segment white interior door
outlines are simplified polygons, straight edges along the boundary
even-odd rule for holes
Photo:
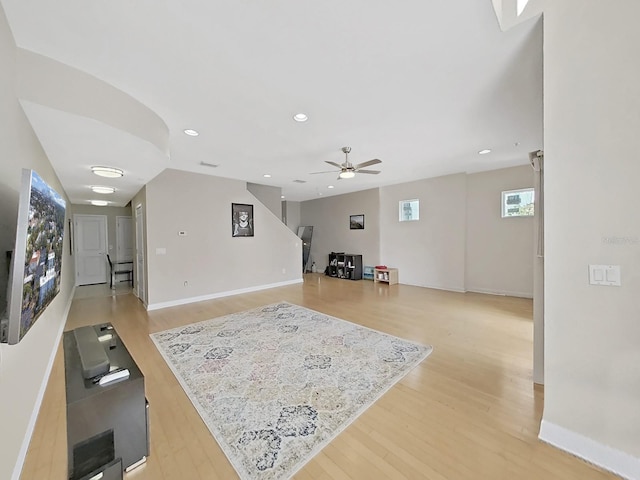
[[[108,281],[106,252],[107,244],[107,217],[103,215],[74,215],[75,236],[75,249],[76,285],[85,285],[103,283]]]
[[[116,219],[116,228],[117,260],[121,262],[133,261],[134,239],[132,228],[133,228],[132,216],[118,216]]]
[[[144,271],[145,269],[145,259],[144,236],[144,222],[142,205],[137,205],[135,212],[136,223],[135,232],[135,240],[136,250],[135,269],[136,273],[135,275],[136,285],[135,289],[137,297],[141,300],[146,303],[146,280]]]

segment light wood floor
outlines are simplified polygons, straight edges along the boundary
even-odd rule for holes
[[[151,454],[146,464],[125,476],[134,480],[156,480],[235,479],[236,474],[151,341],[150,333],[284,300],[410,340],[433,345],[435,351],[317,455],[294,478],[299,480],[360,479],[453,479],[457,480],[542,479],[582,480],[618,478],[537,440],[543,405],[543,390],[532,385],[532,301],[525,299],[447,292],[414,287],[335,279],[308,273],[303,284],[147,312],[132,294],[99,296],[79,290],[70,312],[66,329],[104,322],[112,322],[145,375],[146,394],[150,404]],[[23,470],[21,479],[66,479],[66,419],[62,349],[59,349]]]

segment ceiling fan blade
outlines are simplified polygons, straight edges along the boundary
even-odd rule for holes
[[[309,174],[320,174],[331,173],[335,173],[335,170],[331,170],[331,171],[312,172]]]
[[[379,159],[373,159],[359,164],[355,166],[356,169],[373,165],[380,163],[382,163],[383,162]]]
[[[372,174],[377,174],[381,173],[381,171],[371,170],[356,170],[357,173]]]
[[[338,168],[342,168],[342,165],[338,164],[335,162],[329,161],[325,161],[325,163],[327,163]]]

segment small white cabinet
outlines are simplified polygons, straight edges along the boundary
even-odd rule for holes
[[[374,282],[379,283],[386,283],[390,285],[397,284],[398,282],[398,269],[394,268],[386,268],[384,269],[374,268]]]

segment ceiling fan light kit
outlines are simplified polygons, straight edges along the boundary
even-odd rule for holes
[[[348,156],[352,148],[348,147],[343,147],[342,151],[345,155],[345,161],[341,164],[330,161],[324,161],[329,164],[340,169],[338,172],[338,179],[347,179],[355,177],[355,173],[372,174],[378,174],[382,172],[375,170],[362,170],[362,168],[381,163],[381,159],[374,159],[354,165],[349,161]],[[321,172],[313,172],[310,174],[333,173],[337,173],[334,171],[325,171]]]

